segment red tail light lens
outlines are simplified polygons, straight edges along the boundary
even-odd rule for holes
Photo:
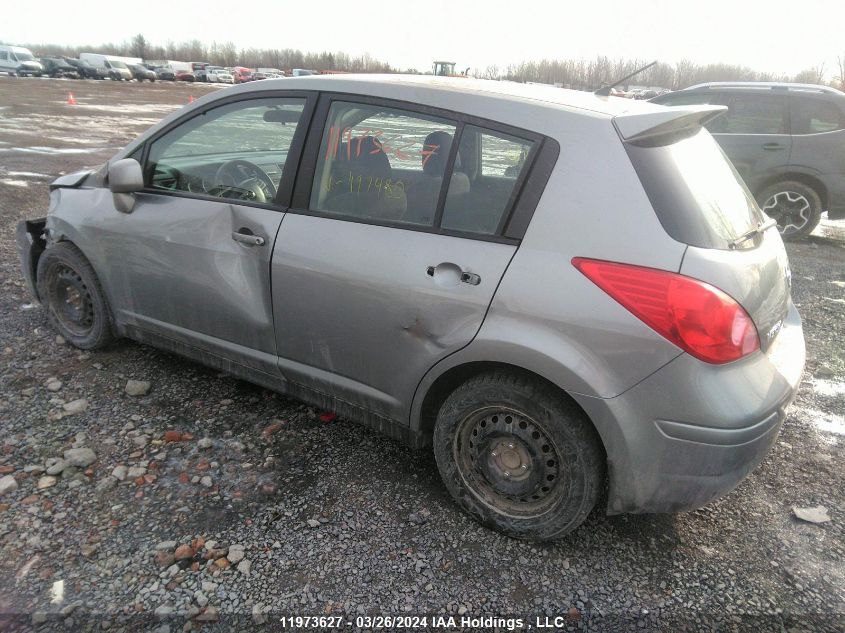
[[[737,360],[759,349],[759,339],[755,325],[747,313],[733,298],[710,284],[675,273],[631,265],[575,257],[572,262],[577,269],[619,303],[654,330],[679,347],[699,359],[709,363],[722,364]]]

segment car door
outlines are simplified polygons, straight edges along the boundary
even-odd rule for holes
[[[277,374],[276,352],[270,289],[270,260],[275,238],[282,220],[311,107],[307,96],[245,96],[199,111],[152,139],[145,147],[145,189],[135,195],[135,205],[130,215],[112,211],[94,225],[108,265],[108,282],[119,321],[143,334],[152,334],[203,349],[268,373]]]
[[[481,188],[473,194],[459,168],[458,144],[453,141],[469,128],[457,115],[417,111],[412,107],[373,100],[323,96],[306,152],[291,208],[280,231],[272,261],[273,305],[281,370],[293,391],[299,390],[325,398],[326,406],[352,406],[376,419],[407,422],[409,404],[423,374],[439,360],[469,343],[478,331],[497,286],[517,247],[515,240],[503,237],[502,226],[525,174],[514,175],[503,200],[489,201]],[[532,149],[538,140],[526,132],[519,145],[499,147],[502,160]],[[450,226],[445,222],[459,206],[463,213],[489,216],[482,222]],[[428,178],[439,193],[422,202],[415,199],[432,188],[416,186]],[[426,168],[430,160],[439,162],[438,169]]]
[[[740,93],[734,94],[720,93],[711,103],[728,106],[728,112],[707,126],[752,191],[757,192],[763,182],[786,170],[789,164],[792,145],[789,126],[789,116],[786,95],[774,94],[769,91],[758,94]]]

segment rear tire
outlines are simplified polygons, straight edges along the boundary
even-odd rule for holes
[[[484,525],[516,538],[538,540],[556,539],[576,529],[587,517],[597,502],[605,481],[605,457],[596,431],[580,409],[555,388],[539,379],[503,370],[494,370],[472,378],[456,389],[445,401],[437,417],[433,438],[435,458],[444,484],[461,507]]]
[[[819,194],[812,188],[800,182],[794,181],[782,181],[768,186],[759,192],[757,199],[760,206],[764,213],[778,221],[778,228],[784,240],[799,240],[809,235],[820,222],[822,210],[822,203]]]
[[[37,274],[38,293],[47,310],[48,318],[54,328],[67,340],[80,349],[100,349],[110,344],[114,339],[111,314],[103,290],[93,269],[87,259],[73,244],[60,242],[46,249],[38,261]]]

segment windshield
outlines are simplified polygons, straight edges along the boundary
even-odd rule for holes
[[[109,60],[109,62],[113,68],[125,69],[128,67],[123,62],[115,60]]]
[[[645,147],[629,144],[626,149],[663,227],[675,239],[686,244],[707,248],[731,248],[732,241],[763,222],[763,215],[753,197],[729,160],[708,131],[702,129],[693,135],[665,145]],[[753,248],[753,242],[747,241],[739,247]]]
[[[15,51],[15,55],[18,61],[34,61],[35,59],[31,53],[27,52]]]

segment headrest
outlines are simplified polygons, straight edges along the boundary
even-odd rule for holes
[[[389,160],[382,147],[381,143],[373,136],[352,137],[348,142],[339,144],[337,156],[337,167],[344,169],[353,169],[356,173],[360,173],[377,178],[391,178],[391,168]]]
[[[446,165],[450,151],[453,138],[452,135],[444,131],[437,131],[431,133],[426,137],[422,155],[423,169],[426,174],[433,176],[444,176]],[[460,156],[456,156],[455,163],[455,168],[460,169]]]

